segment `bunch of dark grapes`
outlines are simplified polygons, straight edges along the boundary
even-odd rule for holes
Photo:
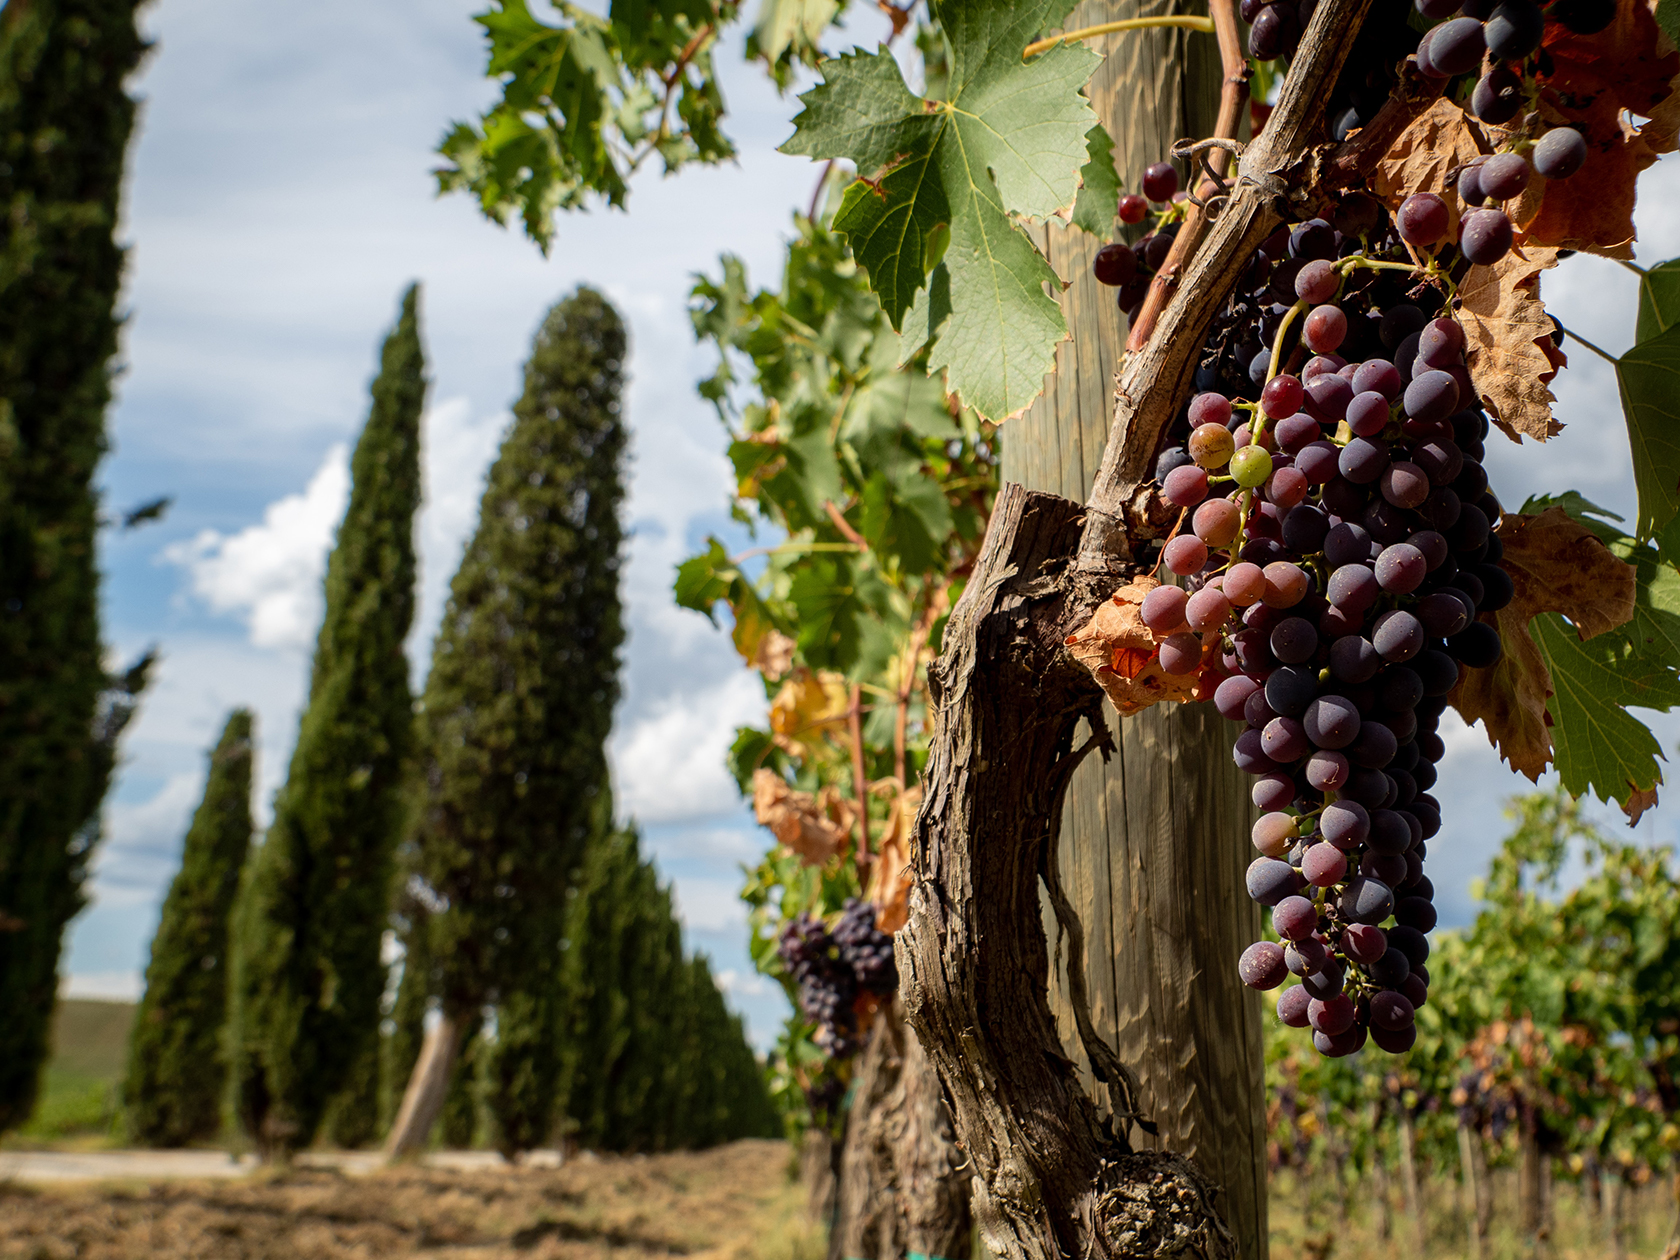
[[[1433,887],[1422,869],[1428,841],[1440,828],[1440,805],[1430,793],[1444,749],[1436,725],[1462,669],[1491,667],[1502,655],[1499,635],[1477,615],[1504,607],[1514,594],[1494,528],[1502,512],[1480,463],[1488,427],[1465,370],[1463,329],[1445,313],[1436,280],[1467,264],[1448,246],[1416,264],[1400,243],[1413,237],[1404,205],[1393,224],[1375,201],[1358,193],[1336,215],[1278,230],[1250,265],[1219,327],[1183,422],[1189,435],[1157,458],[1160,492],[1188,527],[1164,544],[1161,563],[1185,582],[1153,589],[1141,607],[1142,620],[1163,639],[1159,661],[1168,673],[1198,670],[1204,634],[1221,635],[1224,678],[1213,697],[1222,715],[1247,724],[1233,747],[1237,766],[1255,777],[1255,858],[1246,881],[1282,941],[1251,945],[1239,963],[1244,983],[1265,991],[1300,977],[1277,1001],[1283,1023],[1312,1029],[1316,1049],[1330,1057],[1352,1053],[1369,1038],[1387,1052],[1404,1052],[1415,1040],[1414,1012],[1427,998]]]
[[[871,903],[850,897],[845,903],[833,934],[842,961],[851,968],[859,988],[881,997],[887,997],[897,992],[898,982],[892,937],[877,928],[875,908]]]
[[[801,1012],[816,1025],[815,1042],[833,1059],[849,1058],[859,1047],[854,1006],[859,985],[852,967],[842,959],[839,945],[821,918],[803,913],[787,921],[778,938],[778,951],[783,965],[796,982]]]
[[[897,977],[892,938],[877,928],[873,904],[854,898],[847,899],[832,932],[822,919],[808,913],[793,917],[783,927],[778,940],[779,959],[797,984],[801,1012],[817,1026],[815,1041],[833,1059],[847,1059],[860,1048],[856,1009],[858,996],[865,992],[884,998],[897,991]]]
[[[1171,163],[1162,161],[1147,167],[1142,183],[1142,193],[1122,194],[1117,205],[1117,216],[1126,226],[1140,225],[1148,215],[1150,202],[1160,206],[1155,226],[1132,244],[1117,240],[1100,248],[1093,261],[1093,275],[1099,282],[1119,289],[1118,304],[1129,318],[1135,318],[1147,292],[1151,279],[1164,263],[1181,225],[1186,196],[1180,189],[1179,173]]]

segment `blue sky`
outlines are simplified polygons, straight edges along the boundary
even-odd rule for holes
[[[158,643],[163,663],[128,739],[86,910],[71,929],[68,991],[132,996],[202,776],[204,756],[229,708],[248,704],[259,713],[261,822],[287,761],[319,610],[319,575],[345,495],[345,451],[361,425],[378,346],[407,282],[420,279],[432,385],[426,426],[427,506],[420,524],[423,597],[412,646],[417,678],[535,327],[549,304],[583,280],[602,288],[632,323],[630,417],[634,430],[627,690],[613,740],[616,797],[675,886],[691,944],[709,953],[761,1045],[773,1036],[785,1004],[748,964],[737,868],[764,845],[721,765],[734,726],[763,714],[762,691],[719,631],[670,601],[672,567],[709,531],[725,529],[729,480],[720,427],[692,387],[713,365],[693,341],[684,304],[691,274],[737,252],[757,283],[774,282],[793,209],[809,200],[817,167],[774,152],[796,107],[741,61],[738,37],[719,51],[737,163],[636,180],[628,214],[602,211],[562,219],[550,257],[481,219],[468,199],[433,197],[431,148],[446,124],[487,102],[474,0],[297,0],[283,7],[240,0],[159,0],[145,14],[156,47],[136,87],[143,100],[122,231],[131,248],[114,450],[101,475],[112,510],[170,493],[176,501],[165,523],[105,540],[107,636],[122,659]],[[1609,369],[1578,347],[1558,389],[1566,433],[1542,450],[1492,443],[1490,471],[1508,507],[1533,491],[1573,486],[1612,508],[1632,508],[1628,450]],[[1481,733],[1446,723],[1450,759],[1438,790],[1447,818],[1429,859],[1448,925],[1470,916],[1469,884],[1502,836],[1501,800],[1527,785],[1498,764]],[[1613,263],[1576,258],[1546,280],[1546,294],[1568,323],[1612,350],[1632,340],[1634,277]],[[1645,214],[1643,260],[1680,255],[1680,220]],[[879,39],[886,23],[870,8],[833,45]],[[1663,164],[1645,204],[1675,205],[1676,169]],[[1676,834],[1666,804],[1640,831],[1665,843]],[[1680,724],[1664,718],[1659,734],[1672,749]]]

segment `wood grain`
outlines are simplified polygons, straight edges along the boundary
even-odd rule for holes
[[[1117,752],[1107,763],[1092,755],[1075,772],[1064,804],[1060,848],[1062,882],[1085,928],[1092,1023],[1141,1078],[1143,1107],[1161,1128],[1155,1139],[1134,1130],[1133,1142],[1190,1155],[1222,1190],[1218,1204],[1246,1260],[1266,1256],[1265,1158],[1259,999],[1237,981],[1234,959],[1259,933],[1259,916],[1243,888],[1250,811],[1245,784],[1231,762],[1228,726],[1205,706],[1159,706],[1124,722],[1107,712]],[[1092,280],[1089,265],[1099,242],[1082,232],[1053,225],[1038,234],[1057,272],[1072,283],[1062,299],[1073,338],[1062,344],[1044,398],[1002,430],[1003,479],[1083,502],[1096,480],[1114,412],[1114,385],[1127,330],[1112,290]],[[1100,47],[1106,59],[1089,87],[1093,103],[1114,140],[1122,188],[1137,189],[1145,166],[1165,157],[1175,139],[1212,132],[1221,80],[1216,43],[1206,36],[1178,30],[1108,36]],[[1058,1031],[1087,1094],[1100,1098],[1067,1003],[1066,948],[1058,952],[1050,1000]],[[1198,11],[1198,6],[1164,0],[1083,3],[1068,20],[1071,27],[1132,16]],[[1054,922],[1046,908],[1044,921],[1054,943]]]

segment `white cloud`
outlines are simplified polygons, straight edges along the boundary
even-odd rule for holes
[[[209,528],[190,540],[165,547],[163,558],[188,570],[194,591],[214,612],[239,614],[246,620],[251,644],[266,648],[306,648],[315,636],[321,612],[321,585],[327,553],[344,512],[349,490],[348,450],[344,443],[333,444],[303,493],[287,495],[267,506],[262,521],[228,536]]]
[[[184,836],[202,792],[203,774],[196,770],[181,770],[169,776],[152,796],[140,802],[116,801],[107,806],[105,821],[106,838],[95,856],[91,877],[101,901],[110,905],[154,903],[177,869]]]
[[[719,987],[726,995],[737,1000],[760,998],[782,993],[780,986],[763,974],[756,972],[745,972],[729,969],[715,973],[715,978]]]
[[[648,706],[650,711],[614,737],[611,750],[616,794],[621,814],[652,822],[719,814],[739,807],[739,793],[723,762],[739,725],[763,722],[766,703],[758,675],[739,668],[706,689],[675,695],[662,704]]]
[[[740,879],[724,879],[705,876],[678,876],[672,882],[678,916],[690,932],[737,934],[744,942],[747,922],[747,908],[739,899]]]

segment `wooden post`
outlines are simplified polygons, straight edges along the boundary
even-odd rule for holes
[[[1107,711],[1117,753],[1106,762],[1089,756],[1074,774],[1066,797],[1059,850],[1062,882],[1083,924],[1091,1011],[1096,1030],[1140,1076],[1143,1110],[1160,1128],[1155,1138],[1134,1129],[1134,1144],[1165,1147],[1192,1158],[1221,1189],[1218,1204],[1246,1260],[1264,1260],[1266,1252],[1266,1168],[1260,996],[1239,984],[1235,959],[1260,933],[1259,913],[1243,891],[1252,808],[1229,751],[1236,729],[1205,705],[1159,705],[1123,722]],[[1045,396],[1001,430],[1002,478],[1081,502],[1090,493],[1113,417],[1113,387],[1127,330],[1114,290],[1096,283],[1089,270],[1098,242],[1080,230],[1051,226],[1036,238],[1059,274],[1072,283],[1061,299],[1073,337],[1061,345]],[[1214,38],[1180,30],[1147,30],[1107,36],[1099,46],[1106,58],[1087,90],[1111,137],[1124,190],[1137,191],[1146,165],[1167,159],[1174,140],[1213,134],[1221,74]],[[1066,19],[1070,29],[1124,17],[1206,11],[1181,0],[1087,0]],[[1050,999],[1068,1055],[1080,1065],[1088,1091],[1093,1085],[1068,1000],[1064,949]]]

